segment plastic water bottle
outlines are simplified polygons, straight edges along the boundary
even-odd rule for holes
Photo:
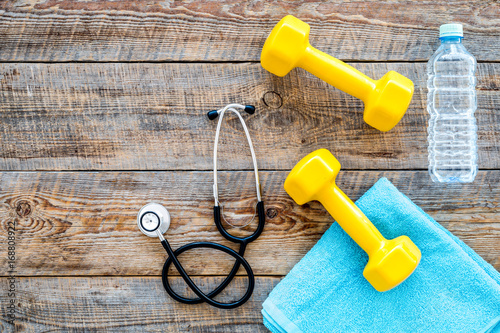
[[[428,78],[428,98],[427,109],[430,115],[428,131],[428,145],[429,173],[433,181],[451,183],[459,182],[464,183],[473,181],[477,173],[477,127],[474,115],[477,105],[475,86],[476,59],[465,48],[462,43],[463,33],[461,24],[445,24],[440,27],[440,37],[441,45],[429,61],[427,66]]]

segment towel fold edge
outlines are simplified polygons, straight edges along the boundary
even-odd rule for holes
[[[267,298],[263,304],[262,303],[263,308],[261,312],[270,325],[271,325],[275,328],[280,332],[294,333],[303,333],[303,331],[295,324],[275,306],[273,302],[268,298]]]
[[[481,331],[478,333],[493,333],[500,332],[500,316],[499,316],[494,319]]]

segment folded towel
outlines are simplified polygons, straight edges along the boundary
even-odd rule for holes
[[[360,208],[387,239],[403,235],[409,236],[422,252],[421,262],[412,275],[400,285],[390,291],[378,292],[364,279],[362,272],[368,260],[367,255],[335,222],[307,254],[273,290],[263,305],[264,324],[274,333],[293,332],[500,332],[500,274],[466,245],[440,225],[402,194],[387,179],[382,178],[355,203]]]

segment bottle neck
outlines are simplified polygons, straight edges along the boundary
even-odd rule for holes
[[[453,36],[449,36],[445,37],[440,37],[441,44],[461,44],[463,37]]]

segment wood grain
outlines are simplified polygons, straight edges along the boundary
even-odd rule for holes
[[[303,156],[317,148],[329,148],[338,158],[345,169],[427,169],[427,143],[426,78],[425,63],[357,63],[352,65],[376,79],[391,69],[398,71],[415,81],[416,91],[408,112],[394,129],[384,134],[364,124],[362,102],[330,86],[302,70],[295,70],[283,79],[273,76],[256,64],[0,64],[0,170],[210,170],[212,166],[212,153],[216,122],[208,121],[205,112],[232,102],[257,105],[256,115],[245,115],[261,169],[288,170]],[[479,168],[500,169],[500,94],[500,63],[479,64],[478,88]],[[237,119],[228,116],[221,139],[219,160],[221,169],[251,169],[251,158],[243,132]]]
[[[203,304],[195,305],[186,305],[173,301],[164,290],[159,277],[78,277],[74,278],[17,278],[16,283],[16,316],[15,327],[5,320],[6,316],[4,305],[0,311],[0,332],[146,332],[196,332],[205,333],[268,332],[262,323],[261,304],[280,279],[276,277],[257,277],[255,289],[251,298],[244,306],[231,310],[221,310]],[[233,301],[246,290],[246,279],[237,277],[229,287],[232,291],[220,295],[218,299],[225,302]],[[213,288],[221,282],[221,278],[215,277],[193,278],[204,291]],[[6,292],[7,288],[6,279],[1,279],[0,302],[6,305],[10,300]],[[189,295],[181,278],[172,278],[173,288],[185,295]]]
[[[306,154],[318,148],[329,148],[343,164],[336,183],[355,201],[381,177],[386,177],[449,231],[465,242],[496,269],[500,270],[500,101],[500,2],[477,0],[396,1],[388,0],[324,1],[210,1],[14,0],[0,2],[0,244],[6,243],[8,225],[16,225],[16,326],[7,323],[8,285],[6,269],[0,271],[0,332],[135,332],[140,331],[189,332],[268,332],[262,324],[261,305],[271,290],[309,250],[334,221],[318,202],[297,206],[282,188],[287,172]],[[255,290],[247,305],[227,312],[202,304],[194,306],[176,303],[165,293],[159,277],[166,255],[157,240],[142,235],[135,224],[138,209],[152,200],[167,206],[173,218],[167,237],[175,249],[192,241],[211,241],[231,246],[216,230],[212,216],[212,153],[216,122],[208,122],[204,112],[232,102],[257,105],[256,115],[245,115],[258,157],[267,218],[264,234],[249,246],[245,256],[257,276]],[[437,48],[440,23],[463,22],[466,48],[479,59],[478,78],[479,173],[473,184],[444,186],[431,183],[427,171],[426,62]],[[376,80],[389,70],[396,70],[415,81],[415,97],[401,124],[388,133],[381,133],[362,122],[363,104],[299,69],[281,79],[268,73],[258,63],[263,43],[273,26],[286,14],[292,14],[311,24],[310,41],[316,48],[344,60]],[[218,184],[227,220],[242,226],[254,212],[255,193],[250,154],[238,121],[228,117],[221,139],[219,164],[221,171]],[[232,258],[212,250],[183,253],[180,259],[201,289],[212,290],[232,267]],[[218,298],[224,301],[236,300],[246,289],[246,277],[238,277]],[[173,288],[186,296],[191,294],[176,271],[171,269]],[[228,228],[232,234],[248,235],[254,227]],[[1,246],[0,267],[7,267],[6,246]]]
[[[159,275],[166,256],[157,239],[145,237],[137,228],[135,215],[143,205],[152,201],[162,203],[171,211],[172,223],[167,235],[174,248],[195,241],[212,241],[231,246],[216,230],[212,216],[212,174],[208,172],[135,172],[128,173],[46,172],[5,172],[0,174],[0,227],[5,231],[9,222],[16,222],[16,244],[18,273],[25,276],[136,275]],[[467,185],[445,187],[431,183],[426,171],[383,172],[378,171],[340,172],[337,183],[355,201],[381,177],[386,177],[418,205],[495,267],[500,270],[500,191],[496,185],[500,178],[500,171],[484,171],[479,173],[475,182]],[[320,204],[315,202],[300,207],[293,203],[281,186],[288,172],[267,172],[261,172],[267,217],[266,227],[260,238],[248,247],[246,257],[257,275],[285,275],[307,252],[334,221]],[[238,226],[244,224],[254,211],[255,198],[253,174],[249,172],[221,172],[220,191],[227,218]],[[229,271],[233,263],[230,257],[215,251],[196,250],[182,255],[181,260],[192,275],[222,275]],[[242,231],[229,228],[234,234],[247,235],[254,227],[249,227]],[[6,265],[7,257],[0,257],[0,266]],[[0,239],[5,239],[6,232],[1,232]]]
[[[479,60],[500,61],[500,27],[499,23],[500,7],[498,1],[473,0],[397,1],[274,1],[270,2],[253,0],[244,2],[231,0],[219,1],[163,1],[157,0],[144,2],[126,1],[13,0],[0,2],[0,61],[39,61],[43,62],[90,61],[258,61],[263,43],[273,26],[285,15],[292,14],[311,24],[311,43],[323,51],[342,59],[370,61],[406,61],[427,60],[438,46],[438,29],[441,24],[452,22],[464,23],[465,45]]]

